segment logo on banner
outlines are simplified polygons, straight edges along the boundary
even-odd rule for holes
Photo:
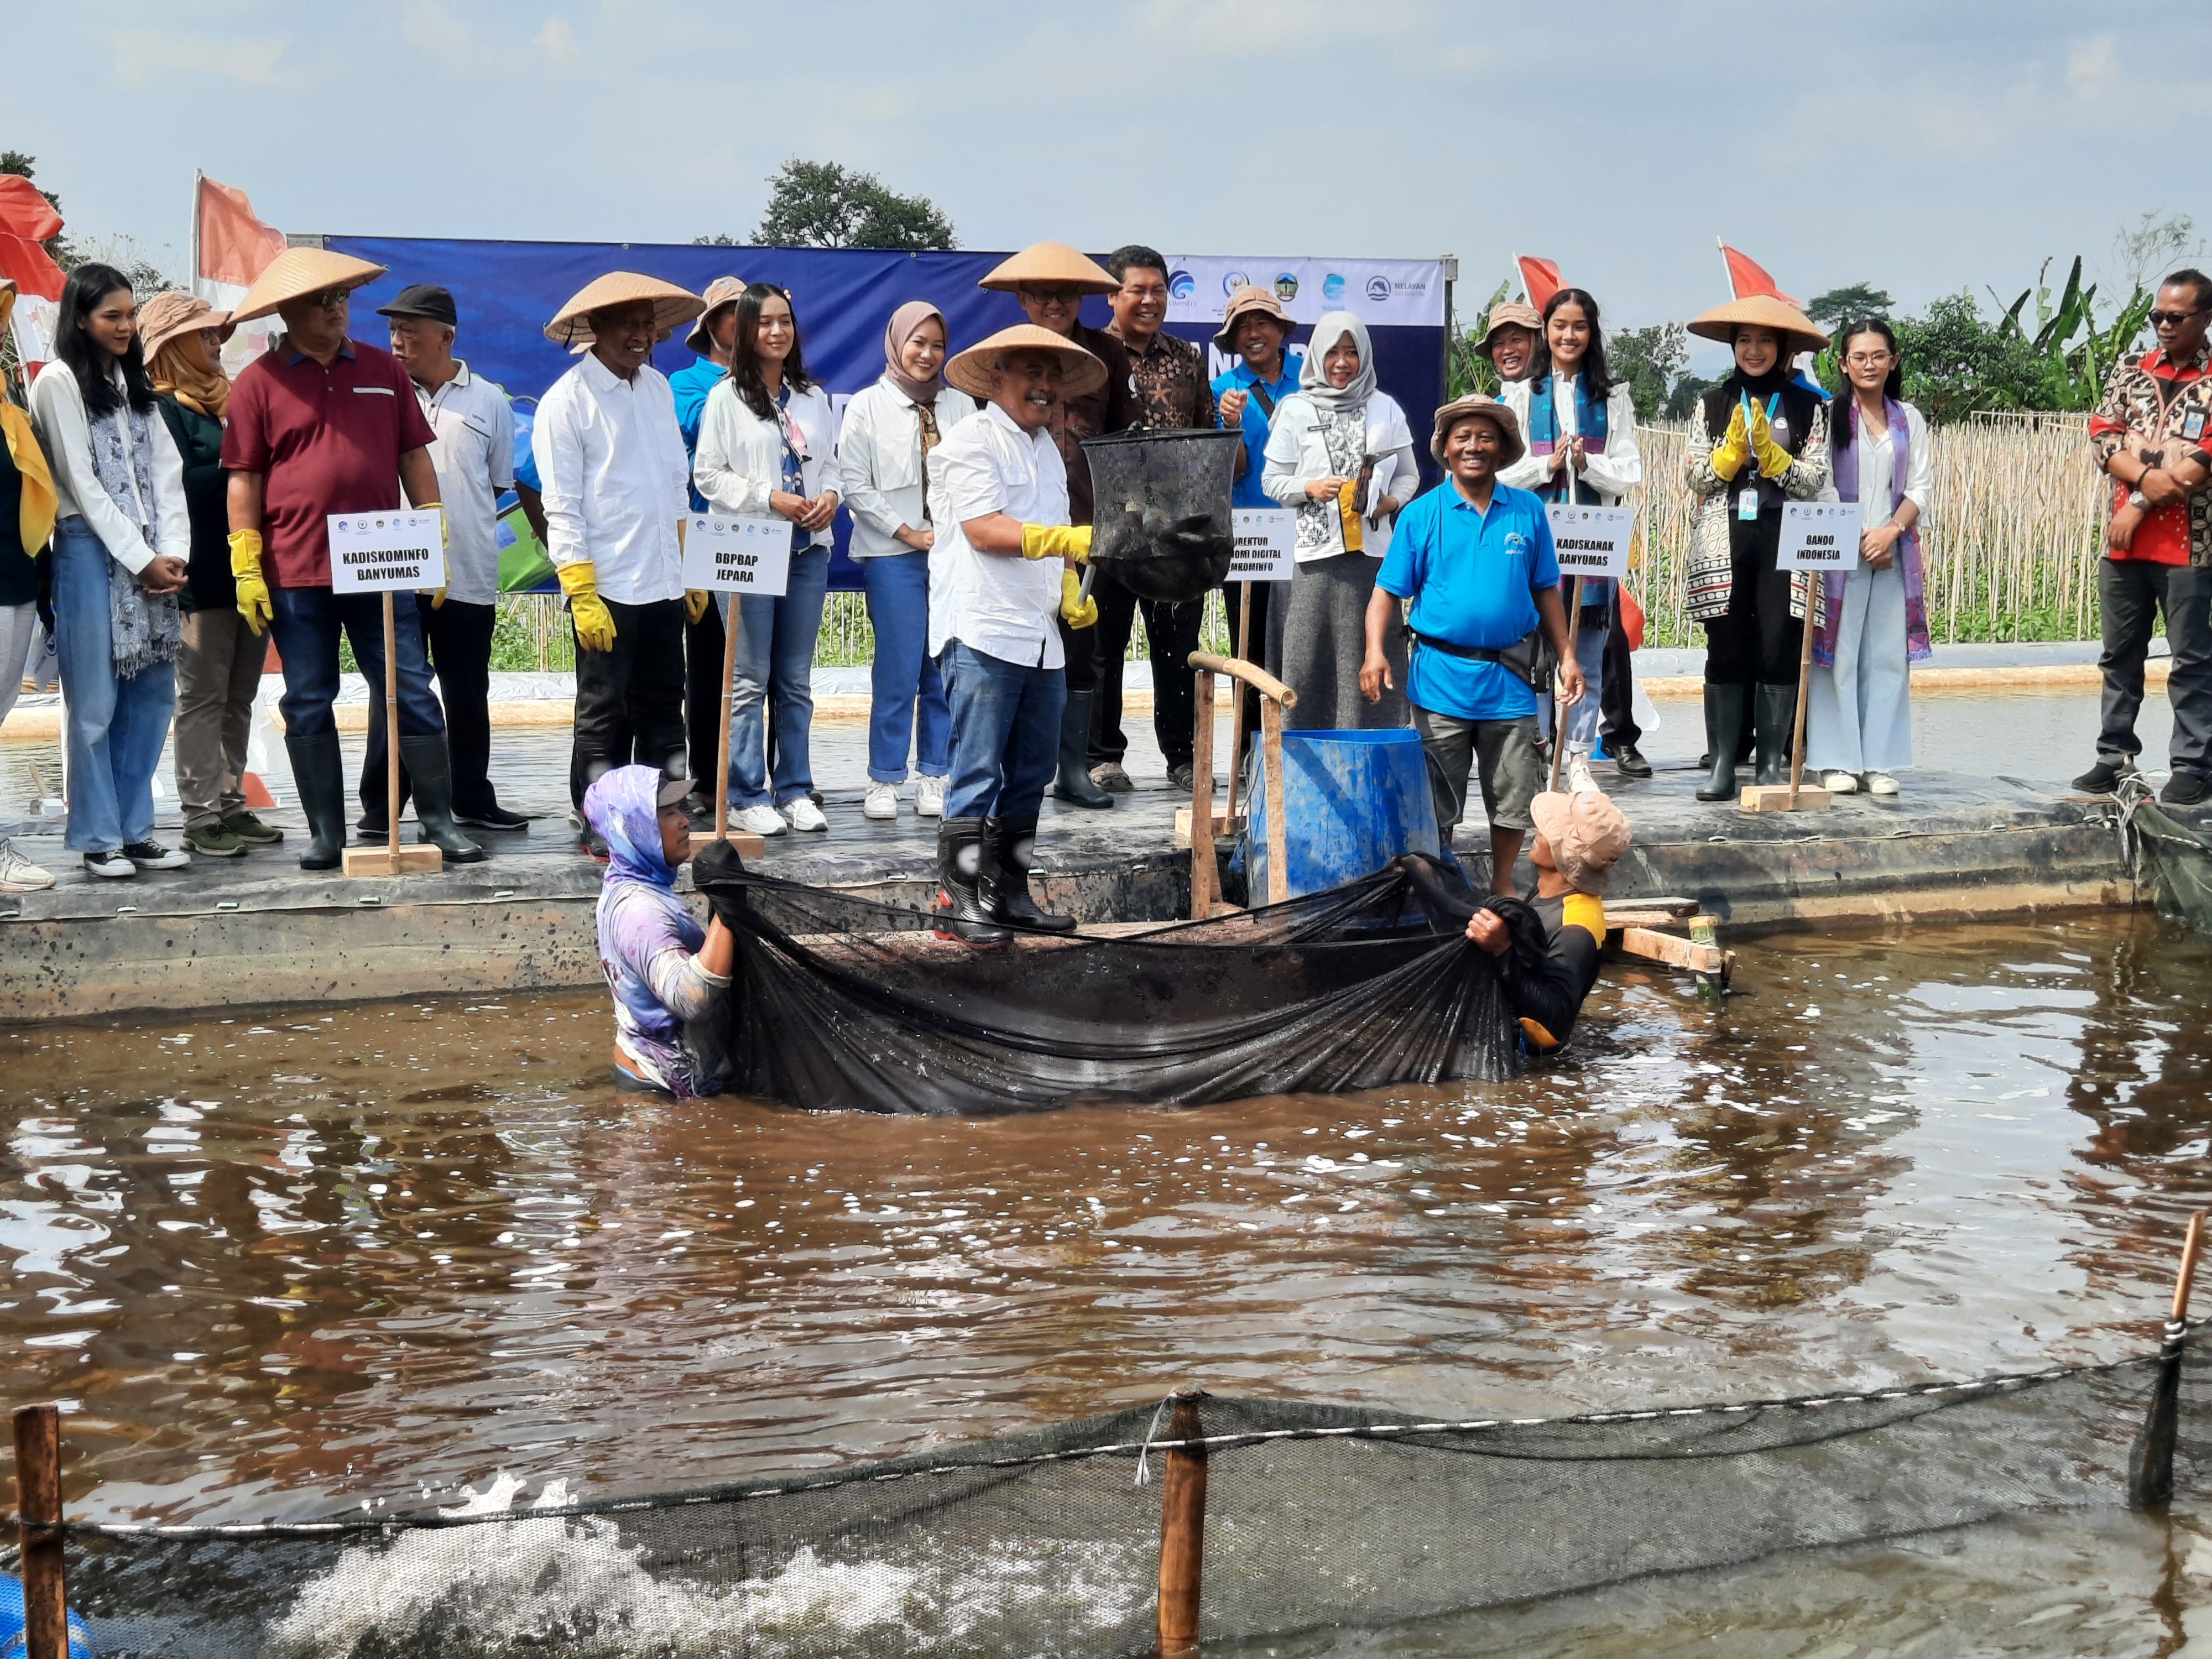
[[[1170,273],[1169,288],[1171,298],[1180,301],[1189,300],[1195,289],[1195,281],[1187,270],[1178,269]]]
[[[1322,284],[1322,295],[1324,301],[1334,306],[1342,300],[1346,289],[1346,279],[1340,273],[1330,272],[1325,276]]]
[[[1295,273],[1285,271],[1279,274],[1273,283],[1278,299],[1285,303],[1295,300],[1300,286],[1298,278]]]
[[[1365,293],[1370,301],[1378,303],[1387,302],[1391,297],[1392,289],[1389,278],[1379,275],[1370,277],[1365,285]]]
[[[1240,270],[1231,270],[1224,274],[1222,282],[1222,286],[1224,295],[1233,295],[1239,288],[1249,285],[1249,279],[1246,273]]]

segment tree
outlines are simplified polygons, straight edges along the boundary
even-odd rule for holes
[[[2124,225],[2114,239],[2114,264],[2121,282],[2130,292],[2152,289],[2159,278],[2176,268],[2193,264],[2203,257],[2205,246],[2196,235],[2193,218],[2185,213],[2165,217],[2146,211],[2134,226]]]
[[[1686,374],[1675,382],[1660,411],[1662,417],[1671,421],[1688,421],[1700,398],[1720,382]]]
[[[911,250],[951,249],[958,246],[951,222],[925,197],[900,195],[884,185],[875,174],[848,170],[842,163],[806,161],[793,158],[769,179],[772,188],[769,206],[753,237],[754,246]],[[699,242],[729,245],[731,238],[720,235],[698,238]]]
[[[0,152],[0,173],[11,174],[34,180],[35,156],[11,149]],[[79,257],[70,246],[64,234],[58,234],[43,243],[45,250],[56,264],[65,270],[79,262]],[[59,216],[63,212],[61,199],[57,193],[41,189],[40,193]]]
[[[1686,335],[1682,323],[1662,323],[1616,333],[1607,344],[1607,366],[1615,381],[1630,386],[1638,421],[1648,421],[1658,414],[1668,402],[1669,393],[1687,363]]]
[[[1864,283],[1856,283],[1826,291],[1808,302],[1804,311],[1808,319],[1829,330],[1850,321],[1869,317],[1887,318],[1895,304],[1890,294]]]

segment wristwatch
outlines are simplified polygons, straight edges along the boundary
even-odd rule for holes
[[[2128,505],[2139,511],[2147,511],[2150,504],[2147,497],[2139,488],[2131,490],[2127,499]]]

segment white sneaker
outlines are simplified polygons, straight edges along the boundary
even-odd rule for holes
[[[735,827],[749,833],[765,837],[777,836],[785,832],[787,825],[783,817],[772,805],[760,805],[742,809],[732,815],[731,821]]]
[[[1870,794],[1880,796],[1894,796],[1899,793],[1899,782],[1893,776],[1881,772],[1870,772],[1866,776],[1866,787]]]
[[[1832,794],[1849,794],[1856,793],[1860,784],[1856,775],[1839,770],[1832,770],[1822,774],[1821,787]]]
[[[1570,750],[1565,764],[1563,780],[1565,790],[1570,793],[1600,792],[1600,787],[1590,768],[1588,757],[1581,752]]]
[[[941,775],[921,775],[916,781],[915,796],[915,809],[918,817],[928,818],[942,817],[948,778]]]
[[[88,873],[98,878],[117,879],[135,877],[138,867],[118,849],[110,849],[104,851],[88,851],[83,854],[84,866]]]
[[[884,781],[872,781],[866,793],[863,807],[864,817],[880,821],[895,819],[897,814],[897,785]]]
[[[825,832],[829,826],[825,817],[810,797],[802,795],[786,805],[783,811],[793,830],[805,832]]]
[[[0,892],[21,893],[52,888],[56,879],[52,873],[32,862],[6,838],[0,838]]]

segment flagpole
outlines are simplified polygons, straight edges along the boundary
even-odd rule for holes
[[[191,290],[197,297],[206,298],[202,292],[200,207],[201,188],[204,175],[202,170],[195,168],[191,211],[191,218],[189,239],[191,264]]]
[[[1716,239],[1717,250],[1721,253],[1723,261],[1724,276],[1728,283],[1732,300],[1740,297],[1736,290],[1733,268],[1727,259],[1727,246],[1723,238],[1717,234]]]

